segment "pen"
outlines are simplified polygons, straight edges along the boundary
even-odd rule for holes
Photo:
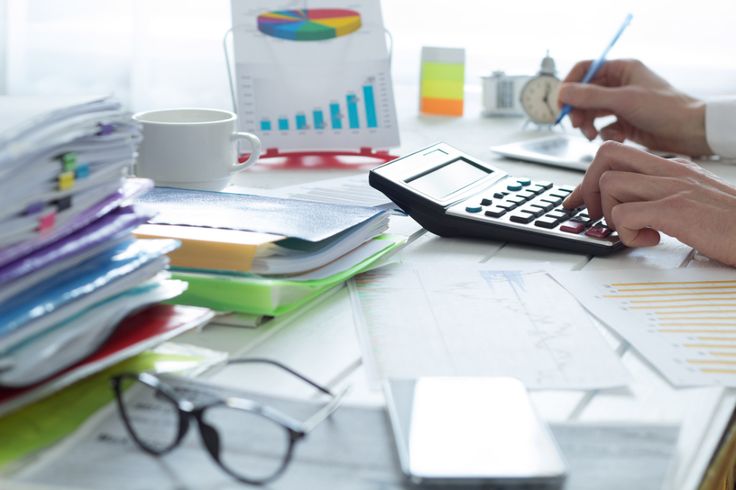
[[[597,60],[591,64],[580,83],[586,84],[590,82],[595,75],[604,64],[607,56],[612,47],[614,46],[623,32],[632,20],[633,14],[629,13],[611,41]],[[572,106],[566,103],[563,107],[554,124],[555,125],[559,124],[564,117],[570,113]]]

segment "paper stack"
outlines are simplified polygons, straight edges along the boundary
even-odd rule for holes
[[[181,248],[170,255],[173,277],[189,282],[189,288],[175,302],[209,307],[220,311],[275,316],[291,311],[356,274],[370,268],[405,242],[405,238],[383,234],[388,226],[389,212],[374,208],[328,204],[301,200],[252,195],[163,188],[157,188],[138,199],[139,205],[156,212],[155,218],[135,232],[138,237],[161,238],[176,238],[182,242]]]
[[[151,187],[149,180],[124,180],[133,161],[140,130],[121,109],[119,103],[109,98],[76,98],[0,97],[0,287],[0,386],[19,387],[39,382],[87,357],[101,347],[120,321],[131,312],[178,295],[186,288],[185,283],[167,278],[162,272],[167,266],[166,254],[177,246],[174,240],[136,240],[130,232],[151,217],[125,203]]]

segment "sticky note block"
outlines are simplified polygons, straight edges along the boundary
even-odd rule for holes
[[[463,48],[452,48],[422,47],[420,93],[420,109],[421,113],[456,116],[461,116],[463,112],[465,61],[465,53]]]

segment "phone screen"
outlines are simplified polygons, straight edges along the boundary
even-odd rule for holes
[[[566,471],[564,462],[549,429],[539,418],[522,383],[512,378],[427,377],[414,380],[389,380],[386,386],[387,403],[403,471],[414,481],[525,483],[563,484]]]

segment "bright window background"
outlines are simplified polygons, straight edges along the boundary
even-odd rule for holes
[[[555,59],[562,77],[577,59],[597,57],[629,10],[635,18],[611,56],[640,58],[677,86],[699,96],[736,93],[736,3],[732,0],[666,1],[660,0],[603,2],[587,0],[516,0],[507,2],[472,0],[383,0],[382,5],[386,26],[392,32],[394,45],[393,74],[397,84],[417,84],[421,45],[466,47],[467,57],[467,85],[478,85],[480,76],[500,68],[511,74],[534,73],[547,48]],[[94,0],[0,0],[0,90],[11,94],[114,93],[134,110],[176,106],[231,107],[221,41],[230,24],[230,0],[117,0],[111,3]],[[273,1],[274,8],[305,7],[306,0]],[[308,6],[318,6],[317,0],[309,0]]]

